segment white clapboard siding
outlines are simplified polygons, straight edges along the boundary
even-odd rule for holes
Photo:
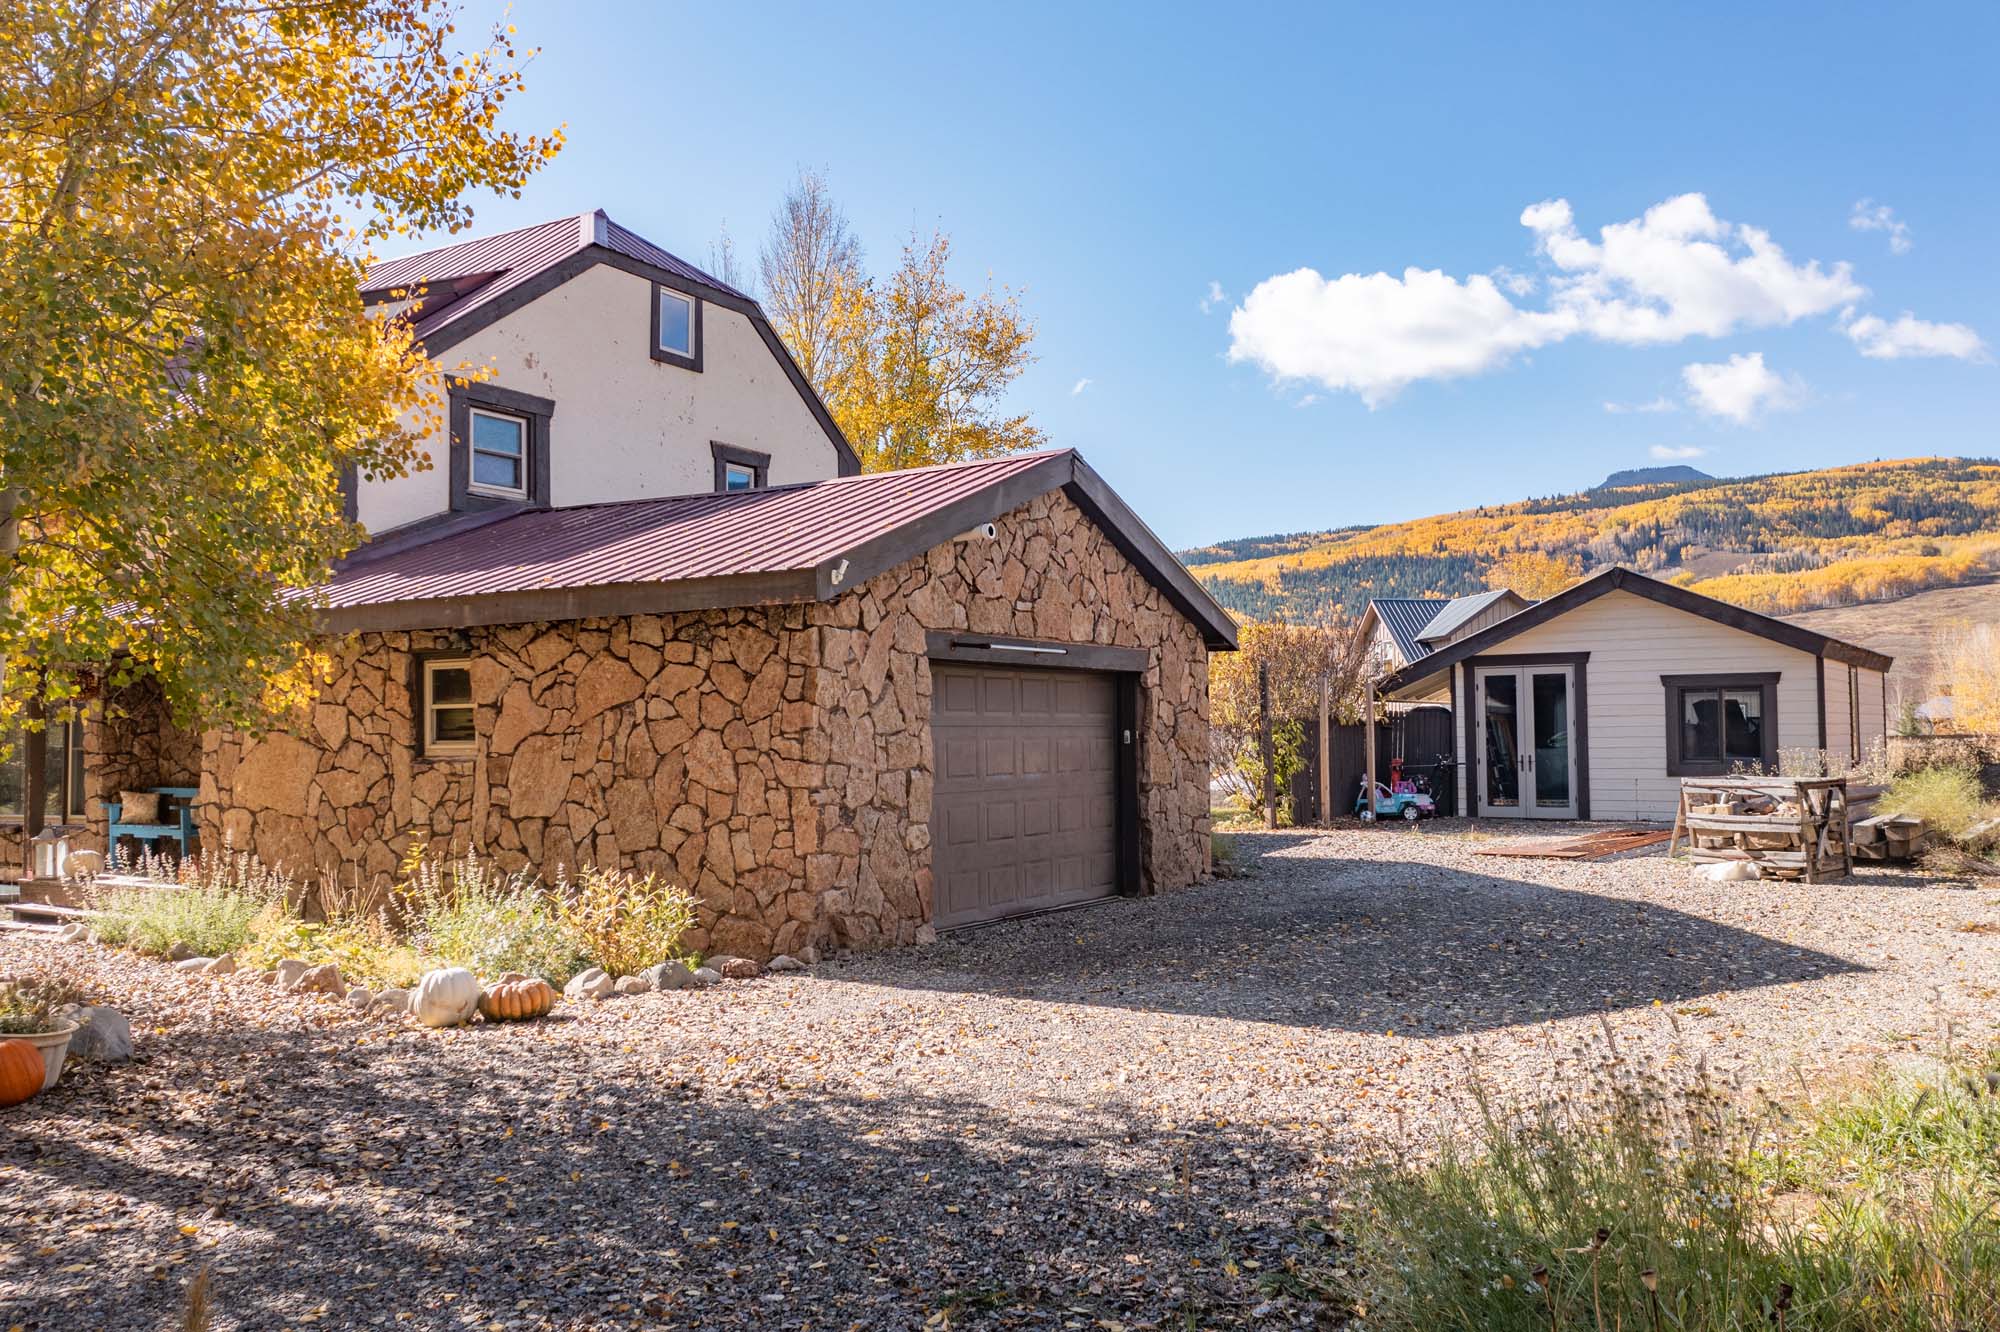
[[[1588,652],[1586,696],[1590,810],[1593,819],[1672,819],[1678,801],[1678,780],[1666,773],[1666,698],[1661,675],[1780,672],[1776,693],[1779,748],[1819,748],[1816,656],[1622,590],[1615,590],[1492,647],[1492,655]],[[1845,664],[1828,663],[1828,671],[1840,671],[1840,688],[1828,697],[1846,703]],[[1847,752],[1844,732],[1836,754]]]

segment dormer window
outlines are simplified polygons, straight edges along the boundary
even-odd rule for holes
[[[471,472],[468,489],[476,494],[526,500],[528,492],[527,478],[529,422],[523,417],[475,408],[470,411],[471,441]]]
[[[701,370],[702,303],[692,295],[656,282],[652,286],[652,355],[655,360],[697,372]]]

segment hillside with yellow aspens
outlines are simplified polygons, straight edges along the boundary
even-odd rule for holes
[[[1248,619],[1311,620],[1330,608],[1355,614],[1374,596],[1461,595],[1484,588],[1493,565],[1511,552],[1532,551],[1572,559],[1588,571],[1619,563],[1773,615],[1888,598],[1989,577],[2000,565],[2000,461],[1921,457],[1759,477],[1608,487],[1376,526],[1227,542],[1182,553],[1194,572],[1224,604]]]

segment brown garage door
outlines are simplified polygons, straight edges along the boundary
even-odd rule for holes
[[[1104,898],[1116,892],[1115,682],[1109,675],[933,662],[933,728],[935,771],[933,814],[934,921],[941,928]]]

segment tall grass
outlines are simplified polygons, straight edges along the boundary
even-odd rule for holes
[[[1618,1329],[1748,1332],[1775,1328],[1926,1332],[2000,1325],[2000,1105],[1985,1080],[1941,1070],[1920,1082],[1884,1080],[1825,1107],[1807,1107],[1796,1122],[1772,1103],[1749,1103],[1700,1067],[1642,1065],[1606,1050],[1568,1090],[1520,1111],[1483,1101],[1474,1142],[1447,1147],[1422,1164],[1386,1158],[1364,1171],[1361,1205],[1343,1230],[1354,1251],[1328,1287],[1363,1326],[1427,1332],[1609,1332]]]

